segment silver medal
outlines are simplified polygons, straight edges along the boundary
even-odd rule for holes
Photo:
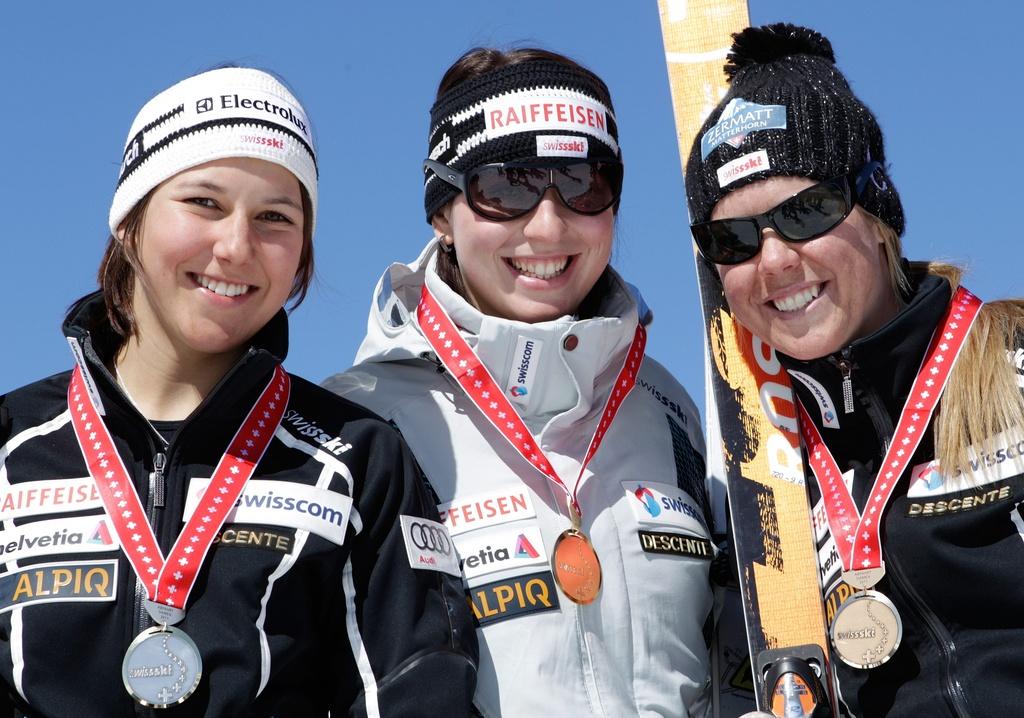
[[[145,607],[147,612],[156,624],[161,625],[173,625],[178,623],[185,617],[185,610],[170,606],[148,599],[145,602]]]
[[[202,674],[202,663],[199,651],[192,639],[181,630],[171,626],[157,626],[147,629],[138,635],[128,648],[122,666],[122,678],[127,691],[140,704],[156,708],[164,708],[180,703],[189,697],[198,685]]]
[[[877,591],[870,590],[856,593],[848,598],[839,608],[835,615],[830,630],[831,639],[837,655],[847,664],[857,669],[872,669],[888,661],[895,653],[902,639],[902,622],[896,608],[888,598]]]

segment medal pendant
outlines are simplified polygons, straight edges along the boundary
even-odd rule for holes
[[[185,615],[185,610],[170,606],[148,599],[144,602],[146,610],[155,623],[162,625],[173,625],[181,621]]]
[[[592,544],[582,532],[574,528],[565,531],[556,539],[551,562],[555,580],[564,595],[575,603],[588,604],[594,601],[600,590],[602,577],[600,563]]]
[[[902,639],[902,622],[896,608],[887,597],[876,591],[863,591],[850,596],[839,608],[833,620],[830,630],[830,637],[836,653],[843,662],[855,668],[867,670],[882,665],[894,655]]]
[[[848,584],[856,589],[860,589],[864,590],[871,589],[879,583],[885,574],[885,568],[884,564],[874,568],[845,570],[842,573],[842,579]]]
[[[122,676],[127,692],[141,705],[157,708],[166,708],[182,702],[190,696],[198,685],[202,674],[202,662],[198,648],[189,636],[179,629],[167,626],[158,626],[147,629],[138,635],[128,648],[122,666]]]

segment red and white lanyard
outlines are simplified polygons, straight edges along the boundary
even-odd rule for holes
[[[290,396],[290,378],[279,364],[271,379],[231,441],[215,470],[210,484],[165,561],[130,476],[117,451],[111,436],[85,388],[81,367],[74,369],[68,391],[68,404],[75,433],[90,474],[94,480],[108,516],[114,526],[124,552],[146,590],[149,599],[166,606],[184,608],[209,548],[264,453],[280,422]]]
[[[799,402],[800,426],[809,457],[809,462],[819,484],[830,530],[835,540],[844,571],[872,575],[876,578],[865,582],[873,584],[881,574],[872,571],[883,568],[880,530],[882,515],[900,478],[921,442],[970,330],[983,302],[961,286],[954,297],[931,341],[898,422],[890,445],[876,477],[863,516],[858,510],[835,459],[827,447],[803,404]]]
[[[638,324],[626,358],[605,404],[599,424],[591,440],[572,489],[560,478],[518,413],[480,359],[464,339],[446,312],[428,288],[424,285],[416,314],[422,332],[441,362],[463,389],[470,400],[513,447],[520,454],[551,481],[560,487],[568,498],[575,525],[581,515],[577,496],[586,466],[596,453],[618,410],[633,387],[643,358],[646,341],[646,329]]]

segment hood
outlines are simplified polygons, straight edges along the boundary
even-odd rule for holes
[[[368,320],[367,333],[355,357],[356,365],[417,360],[436,361],[434,353],[420,331],[415,314],[422,288],[426,283],[500,385],[505,383],[524,419],[533,426],[574,407],[585,414],[608,373],[610,382],[617,372],[634,333],[638,318],[646,325],[652,321],[652,314],[637,291],[609,267],[606,271],[607,294],[599,303],[599,316],[582,320],[569,315],[533,324],[484,315],[444,283],[434,270],[439,243],[432,239],[414,262],[391,264],[376,286]]]
[[[433,271],[439,246],[437,240],[430,240],[416,259],[407,264],[398,262],[391,264],[382,275],[375,288],[369,314],[366,335],[357,352],[354,363],[396,361],[432,357],[433,353],[415,322],[415,311],[424,282],[428,284],[457,325],[469,331],[467,338],[471,346],[484,320],[540,328],[553,322],[531,324],[490,317],[482,314],[454,292]],[[609,266],[612,291],[602,304],[602,314],[606,317],[635,320],[638,315],[646,327],[653,322],[653,313],[644,300],[638,288],[624,280]],[[563,317],[552,322],[574,321],[569,317]]]

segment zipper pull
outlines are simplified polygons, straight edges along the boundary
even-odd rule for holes
[[[851,373],[852,369],[851,363],[845,358],[837,362],[842,375],[842,390],[845,414],[852,414],[855,410],[853,398]]]
[[[154,457],[154,470],[152,474],[153,490],[153,504],[154,508],[163,508],[165,504],[165,485],[164,470],[166,463],[166,457],[164,453],[157,453]]]

